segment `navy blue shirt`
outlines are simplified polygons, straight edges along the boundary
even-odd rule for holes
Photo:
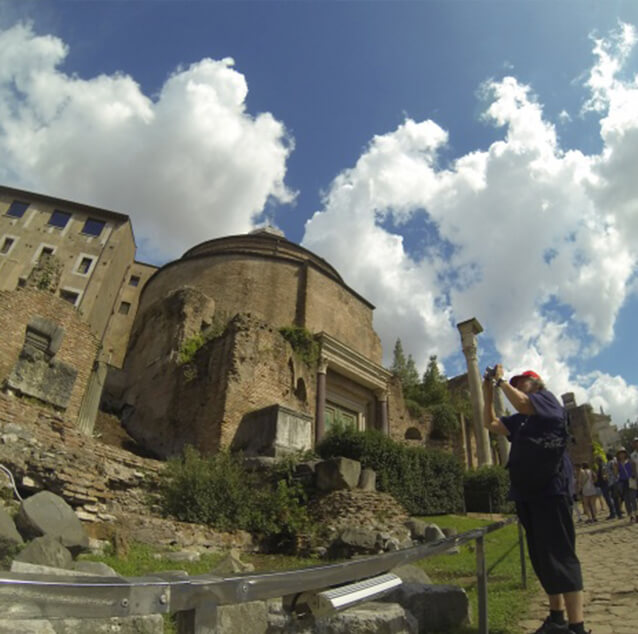
[[[532,416],[518,413],[500,419],[508,430],[508,438],[514,446],[523,428],[526,436],[533,438],[541,438],[549,433],[554,433],[558,430],[563,430],[567,436],[566,415],[565,410],[552,393],[547,390],[543,389],[528,395],[535,412]],[[562,455],[562,464],[559,470],[543,490],[533,497],[543,497],[559,495],[573,495],[573,469],[566,451]],[[523,501],[530,498],[524,496],[512,486],[510,492],[510,498],[515,501]]]

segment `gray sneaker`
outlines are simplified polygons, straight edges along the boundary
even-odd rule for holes
[[[569,634],[570,632],[568,625],[566,622],[563,624],[557,624],[552,621],[550,616],[548,616],[541,625],[540,628],[535,631],[534,634]]]

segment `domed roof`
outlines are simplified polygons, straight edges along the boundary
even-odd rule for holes
[[[201,243],[186,251],[181,258],[181,261],[194,258],[228,255],[248,255],[264,257],[300,262],[308,262],[328,276],[343,284],[343,279],[336,269],[326,261],[310,251],[286,239],[281,231],[271,227],[264,227],[250,233],[218,238]]]

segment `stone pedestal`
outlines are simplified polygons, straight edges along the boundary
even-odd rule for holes
[[[479,466],[492,465],[492,459],[489,434],[483,425],[483,407],[482,380],[478,365],[476,336],[484,330],[476,318],[456,324],[461,336],[463,352],[465,356],[468,370],[468,377],[473,413],[473,418],[475,433],[477,440],[477,450]]]

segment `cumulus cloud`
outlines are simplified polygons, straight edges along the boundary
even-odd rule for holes
[[[295,197],[285,184],[286,162],[294,145],[283,125],[268,112],[253,116],[246,112],[247,83],[243,75],[234,69],[233,59],[205,59],[172,73],[154,99],[148,97],[132,77],[122,74],[82,79],[59,70],[69,50],[57,37],[36,35],[28,25],[18,24],[0,33],[0,152],[3,156],[0,172],[2,182],[131,214],[136,233],[146,247],[144,255],[159,261],[180,255],[185,249],[205,239],[250,230],[270,198],[286,204]]]
[[[459,343],[455,323],[477,316],[510,371],[536,368],[558,394],[573,390],[581,402],[590,398],[615,414],[617,423],[635,415],[636,387],[621,385],[622,378],[603,375],[580,377],[573,372],[575,358],[591,355],[613,340],[616,316],[634,287],[638,256],[638,182],[634,175],[638,149],[638,79],[621,80],[622,65],[636,39],[633,28],[622,25],[617,33],[594,43],[595,62],[585,86],[590,92],[583,108],[598,119],[604,148],[596,156],[560,146],[554,124],[545,117],[543,107],[530,88],[512,77],[486,83],[481,92],[486,103],[483,120],[504,130],[503,136],[485,150],[477,149],[443,168],[436,159],[448,134],[433,121],[406,121],[392,132],[374,137],[354,167],[343,171],[332,184],[319,211],[307,222],[304,244],[326,257],[345,273],[346,280],[377,304],[376,324],[388,353],[397,335],[423,368],[430,353],[449,358],[458,353]],[[422,253],[405,248],[405,239],[415,226],[428,226],[437,236]]]

